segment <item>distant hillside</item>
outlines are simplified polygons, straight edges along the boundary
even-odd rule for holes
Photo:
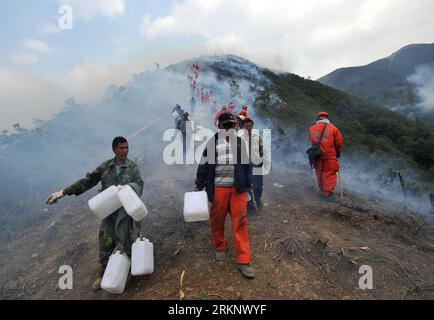
[[[433,69],[434,63],[434,44],[415,44],[404,47],[390,56],[364,66],[341,68],[317,80],[324,84],[368,100],[374,103],[386,106],[392,109],[412,117],[423,117],[424,119],[434,123],[434,105],[428,100],[424,91],[429,90],[434,90],[432,84],[434,77],[429,75]],[[424,71],[428,68],[428,72]]]

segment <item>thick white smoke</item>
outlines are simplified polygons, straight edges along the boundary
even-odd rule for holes
[[[424,112],[430,112],[434,111],[434,64],[428,64],[416,68],[416,72],[408,78],[408,81],[416,86],[415,92],[421,101],[416,107],[420,108]]]

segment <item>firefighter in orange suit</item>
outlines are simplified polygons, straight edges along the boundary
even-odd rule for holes
[[[315,161],[315,168],[319,187],[322,193],[322,196],[327,200],[331,200],[337,181],[337,173],[340,167],[338,160],[343,150],[343,137],[337,127],[330,123],[328,112],[319,112],[316,119],[316,124],[311,127],[309,131],[309,138],[312,144],[318,144],[324,129],[323,136],[320,143],[321,155],[322,156]]]

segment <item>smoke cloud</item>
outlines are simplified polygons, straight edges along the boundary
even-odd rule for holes
[[[417,67],[415,74],[408,77],[408,81],[415,85],[416,87],[415,91],[421,102],[415,106],[421,109],[421,111],[426,112],[434,112],[434,64],[430,64]]]

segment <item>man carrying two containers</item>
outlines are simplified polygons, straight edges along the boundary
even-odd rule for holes
[[[112,143],[112,149],[116,157],[104,162],[93,171],[89,173],[83,178],[63,190],[53,193],[47,200],[47,204],[53,204],[59,199],[66,195],[79,195],[94,187],[101,181],[102,188],[98,191],[102,192],[112,186],[117,186],[119,190],[128,185],[136,192],[138,196],[142,195],[144,183],[140,175],[138,167],[134,162],[127,158],[128,154],[128,143],[126,139],[122,137],[116,137]],[[101,221],[99,232],[99,258],[101,269],[99,274],[91,287],[96,290],[100,288],[102,277],[107,266],[110,257],[115,250],[120,250],[131,257],[131,248],[133,243],[140,235],[140,224],[129,215],[123,207],[117,210]]]

